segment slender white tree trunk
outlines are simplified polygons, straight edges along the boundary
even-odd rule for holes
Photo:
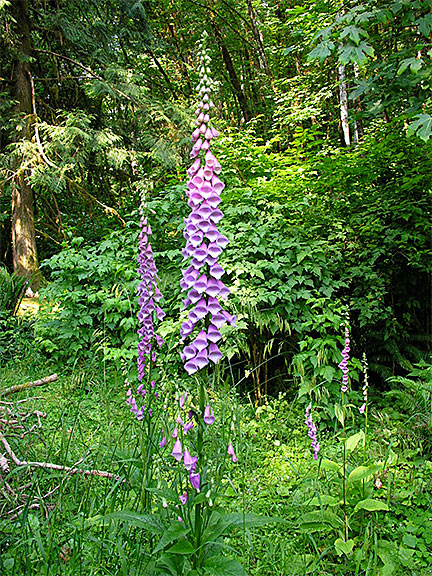
[[[347,88],[346,84],[345,69],[345,65],[341,64],[338,67],[339,94],[340,104],[340,114],[342,129],[344,137],[345,145],[349,147],[351,142],[350,135],[349,122],[348,103]]]

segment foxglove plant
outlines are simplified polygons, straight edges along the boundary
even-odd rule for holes
[[[230,291],[221,280],[225,272],[218,262],[219,256],[228,243],[228,239],[220,233],[217,226],[224,215],[218,207],[221,201],[220,194],[225,186],[218,177],[221,171],[220,163],[210,150],[212,140],[218,136],[217,130],[210,123],[210,113],[213,106],[210,94],[213,85],[209,68],[210,59],[203,42],[200,47],[199,66],[200,79],[197,89],[200,99],[196,114],[196,128],[192,135],[192,146],[191,157],[195,160],[188,171],[187,195],[191,213],[185,220],[184,236],[187,242],[182,254],[188,262],[181,281],[181,288],[185,295],[183,302],[184,310],[188,310],[188,317],[181,325],[181,339],[185,346],[180,354],[186,371],[190,376],[206,367],[210,362],[217,364],[223,356],[217,344],[222,338],[220,330],[225,323],[234,324],[235,318],[222,308],[220,301],[226,299]],[[209,433],[217,417],[210,403],[206,387],[206,376],[201,372],[199,380],[199,398],[195,405],[192,396],[184,392],[172,406],[175,411],[171,423],[166,425],[160,445],[165,451],[165,463],[174,470],[172,485],[173,489],[168,489],[165,498],[172,522],[182,522],[187,530],[183,538],[193,550],[190,555],[191,569],[196,571],[204,565],[214,546],[206,543],[206,536],[212,521],[217,522],[219,507],[214,520],[214,504],[223,471],[220,461],[230,456],[233,463],[238,460],[230,441],[224,452],[214,454],[209,449],[212,444]]]
[[[153,379],[153,367],[156,361],[156,348],[162,346],[164,340],[155,331],[155,323],[162,320],[165,314],[159,305],[162,295],[158,286],[159,280],[157,268],[154,259],[150,241],[152,233],[151,228],[144,214],[144,203],[142,200],[140,208],[140,227],[139,238],[138,271],[140,282],[137,289],[139,309],[138,314],[138,354],[137,363],[139,383],[134,396],[131,388],[128,389],[126,402],[138,421],[143,421],[145,432],[143,436],[142,452],[143,460],[143,482],[141,500],[144,508],[151,511],[151,494],[148,489],[152,482],[155,447],[154,439],[156,435],[158,417],[153,411],[160,399],[159,387]],[[163,446],[167,440],[163,438],[158,446]],[[139,408],[137,400],[141,396],[140,406]]]

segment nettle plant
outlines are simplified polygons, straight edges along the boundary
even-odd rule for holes
[[[189,389],[184,388],[173,397],[158,382],[157,350],[164,342],[155,332],[155,325],[165,316],[158,304],[162,296],[158,287],[159,279],[150,243],[151,229],[142,207],[139,255],[138,259],[141,281],[138,288],[139,304],[138,384],[134,393],[131,386],[127,393],[127,402],[133,415],[143,425],[141,509],[147,514],[115,513],[108,516],[140,526],[151,533],[148,569],[155,574],[246,574],[238,562],[221,554],[224,545],[223,538],[232,529],[265,523],[267,519],[240,513],[226,513],[219,505],[230,467],[238,461],[235,451],[235,416],[220,423],[209,400],[208,385],[212,376],[210,366],[218,363],[223,356],[218,344],[222,338],[220,329],[225,323],[234,324],[236,319],[224,310],[220,302],[228,296],[229,290],[222,281],[224,270],[218,263],[218,257],[229,241],[216,228],[223,215],[219,207],[224,183],[218,178],[222,167],[210,150],[211,140],[219,135],[210,122],[212,84],[204,37],[199,50],[199,67],[200,81],[197,88],[200,100],[196,114],[196,129],[193,133],[191,157],[194,161],[188,172],[188,204],[192,211],[185,221],[184,235],[187,242],[182,254],[189,265],[183,272],[181,288],[187,294],[183,302],[185,318],[181,327],[181,340],[185,345],[180,355],[188,376],[194,375]]]

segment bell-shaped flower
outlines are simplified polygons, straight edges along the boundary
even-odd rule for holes
[[[200,474],[198,473],[193,473],[191,470],[189,473],[189,479],[192,487],[198,492],[199,492],[200,482]]]
[[[208,404],[205,408],[204,413],[204,420],[205,424],[210,425],[214,423],[215,419],[212,407],[209,405]]]
[[[209,345],[208,352],[208,358],[215,364],[219,362],[222,357],[222,354],[219,348],[216,343],[212,343]]]
[[[175,443],[171,454],[178,462],[182,459],[183,455],[182,447],[181,443],[179,439],[177,439]]]
[[[228,446],[228,448],[227,453],[231,456],[232,460],[234,463],[238,461],[238,459],[235,453],[232,443],[230,442]]]
[[[191,375],[196,372],[199,368],[199,367],[195,359],[194,359],[186,362],[184,366],[189,375]]]
[[[210,324],[207,333],[207,337],[210,342],[215,343],[220,340],[222,336],[219,330],[212,324]]]

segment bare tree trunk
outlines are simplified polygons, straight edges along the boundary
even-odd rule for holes
[[[14,269],[18,274],[32,278],[31,286],[33,290],[37,290],[41,282],[41,276],[38,265],[34,221],[34,202],[33,191],[28,182],[28,175],[26,171],[21,170],[18,164],[12,187],[12,248]],[[31,52],[31,47],[28,5],[28,0],[18,0],[12,3],[12,11],[16,24],[16,31],[20,42],[18,58],[13,62],[15,98],[18,102],[17,113],[20,117],[25,117],[26,121],[24,127],[15,137],[15,141],[31,137],[32,125],[32,96],[30,79],[29,60]]]
[[[338,67],[339,94],[340,106],[340,112],[341,122],[345,145],[349,147],[351,142],[350,139],[349,119],[348,108],[348,102],[347,89],[345,75],[345,67],[342,63]]]
[[[238,76],[235,70],[231,56],[226,47],[219,29],[213,20],[211,23],[218,44],[221,51],[223,60],[227,70],[232,85],[240,106],[244,120],[248,122],[252,117],[248,101],[240,83]]]
[[[356,147],[364,134],[363,125],[361,118],[354,118],[354,142]],[[361,105],[359,99],[355,99],[353,105],[354,103],[354,108],[355,114],[359,114],[361,111]],[[357,81],[359,75],[359,67],[357,63],[358,62],[354,62],[353,67],[354,71],[354,75]]]
[[[260,62],[262,67],[267,75],[271,77],[271,74],[264,48],[263,43],[263,37],[261,32],[257,24],[255,13],[252,4],[251,0],[247,0],[247,6],[252,28],[253,33],[256,44]]]

